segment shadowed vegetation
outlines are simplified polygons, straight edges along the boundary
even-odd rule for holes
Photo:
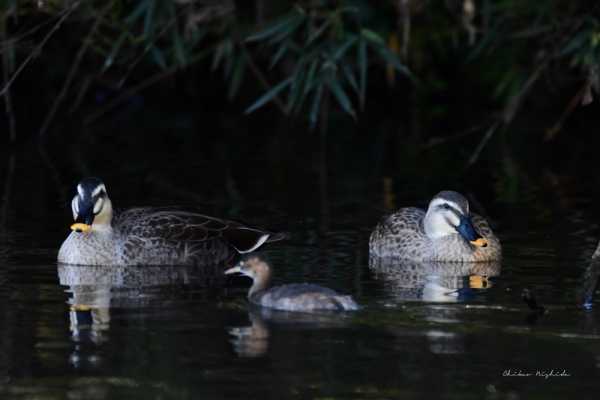
[[[2,123],[9,128],[3,140],[15,141],[35,129],[41,139],[54,126],[89,126],[111,113],[138,107],[139,100],[175,98],[183,89],[177,75],[194,76],[200,91],[203,83],[221,77],[227,82],[227,98],[249,113],[274,103],[284,118],[292,118],[312,129],[321,120],[320,132],[327,132],[328,116],[338,107],[355,121],[369,115],[399,114],[410,132],[402,143],[428,147],[469,136],[473,141],[466,163],[475,164],[488,140],[497,133],[505,151],[518,144],[504,138],[524,104],[545,116],[521,143],[535,139],[538,145],[553,140],[574,111],[592,103],[599,90],[600,21],[597,2],[563,2],[556,0],[447,0],[441,3],[422,0],[374,1],[300,1],[258,0],[250,2],[194,0],[88,1],[30,1],[8,0],[3,3],[0,34],[3,76],[2,92],[6,112]],[[19,118],[31,117],[22,133]],[[381,101],[388,112],[381,113]]]

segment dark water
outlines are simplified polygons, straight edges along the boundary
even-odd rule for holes
[[[0,399],[80,399],[397,398],[597,398],[600,367],[599,302],[586,309],[578,305],[586,271],[600,238],[597,179],[549,170],[522,171],[518,186],[502,166],[483,173],[451,172],[457,164],[428,165],[427,159],[416,159],[416,167],[386,174],[374,154],[364,154],[359,142],[331,148],[325,170],[314,152],[299,152],[276,141],[256,143],[214,139],[209,146],[185,139],[179,143],[150,135],[143,147],[112,137],[108,144],[101,136],[41,151],[27,144],[11,152],[3,150],[0,169],[2,182],[0,218]],[[263,247],[275,265],[278,283],[310,281],[356,297],[363,309],[342,315],[294,314],[251,308],[244,300],[250,281],[245,277],[227,278],[212,270],[175,267],[117,268],[56,266],[57,249],[69,232],[71,199],[78,181],[91,173],[104,179],[115,208],[136,205],[201,205],[286,232],[286,240]],[[460,268],[450,266],[369,264],[367,243],[370,231],[389,207],[426,206],[431,196],[441,189],[456,189],[470,196],[472,210],[488,217],[504,248],[502,264]],[[543,316],[532,315],[520,294],[527,287],[549,312]],[[566,376],[535,376],[552,373]]]

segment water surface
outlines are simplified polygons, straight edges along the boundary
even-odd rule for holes
[[[599,302],[586,309],[578,305],[585,275],[600,236],[596,186],[585,179],[540,176],[519,190],[516,201],[501,189],[504,180],[490,172],[476,178],[442,180],[412,171],[381,175],[357,145],[341,162],[331,154],[325,170],[317,158],[270,147],[257,158],[255,149],[266,145],[232,144],[224,139],[199,155],[190,149],[195,142],[171,150],[151,145],[134,150],[92,141],[40,153],[34,145],[1,154],[2,197],[0,226],[0,397],[57,399],[334,398],[532,398],[596,398],[600,365]],[[277,283],[312,282],[355,296],[363,309],[342,314],[296,314],[253,308],[244,299],[251,281],[244,277],[225,277],[217,270],[182,267],[77,267],[56,265],[56,254],[71,225],[70,203],[78,180],[93,173],[104,180],[115,208],[137,205],[199,205],[286,232],[286,240],[263,247],[275,266]],[[504,257],[500,264],[464,268],[440,265],[394,265],[369,261],[368,236],[382,214],[402,206],[426,206],[430,198],[441,189],[457,189],[470,197],[472,210],[486,216],[503,244]],[[549,312],[545,315],[532,315],[520,295],[527,287]]]

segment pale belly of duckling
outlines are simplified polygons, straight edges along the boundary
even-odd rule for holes
[[[336,311],[345,310],[355,310],[359,308],[351,296],[340,295],[331,289],[315,285],[307,284],[299,284],[295,283],[271,288],[259,293],[251,298],[252,302],[264,307],[288,311],[302,311],[306,312],[324,310]]]

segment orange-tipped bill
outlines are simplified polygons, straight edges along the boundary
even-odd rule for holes
[[[77,232],[81,232],[88,231],[92,228],[88,225],[83,223],[76,223],[71,226],[71,229]]]
[[[489,245],[489,243],[475,228],[470,218],[461,214],[460,219],[460,224],[456,227],[456,231],[458,232],[469,241],[472,245],[480,247],[485,247]]]
[[[482,247],[487,247],[489,244],[489,242],[484,238],[481,237],[473,241],[470,241],[471,244],[475,246]]]

